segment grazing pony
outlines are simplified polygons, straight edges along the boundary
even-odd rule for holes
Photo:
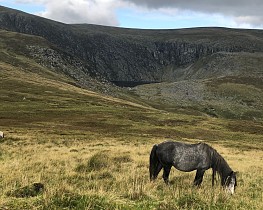
[[[214,181],[216,173],[220,174],[221,180],[221,185],[227,189],[227,191],[233,194],[236,186],[237,187],[236,174],[229,166],[223,157],[214,149],[210,146],[204,143],[190,144],[183,143],[179,142],[166,141],[159,144],[154,145],[151,151],[150,156],[150,164],[149,168],[150,176],[150,180],[155,180],[162,168],[163,170],[163,178],[164,182],[168,184],[168,180],[170,171],[172,166],[181,171],[188,172],[195,170],[197,170],[196,175],[194,181],[194,185],[199,186],[202,182],[205,171],[212,167],[212,186],[214,186]]]

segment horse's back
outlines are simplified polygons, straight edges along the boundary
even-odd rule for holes
[[[201,167],[208,168],[210,163],[209,152],[209,147],[207,144],[203,143],[192,144],[188,144],[181,142],[166,141],[161,143],[158,146],[157,153],[158,157],[163,164],[166,165],[172,165],[179,170],[186,171],[190,171],[195,170]]]
[[[166,165],[173,165],[174,159],[179,155],[186,149],[184,148],[189,146],[190,145],[180,142],[169,141],[165,141],[159,144],[158,143],[158,147],[156,151],[158,157],[161,162]]]
[[[163,142],[159,144],[158,143],[158,148],[161,150],[168,150],[166,149],[170,150],[174,149],[179,150],[185,150],[201,148],[208,147],[208,145],[204,143],[189,144],[181,142],[171,141],[165,141]]]

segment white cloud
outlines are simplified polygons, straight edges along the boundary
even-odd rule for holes
[[[210,23],[216,23],[212,26],[238,27],[253,28],[263,28],[263,7],[262,0],[222,0],[218,1],[208,0],[10,0],[11,2],[15,2],[21,4],[36,5],[40,5],[44,10],[36,14],[51,19],[67,23],[89,23],[105,25],[117,26],[124,20],[119,20],[118,11],[122,9],[128,9],[134,15],[140,15],[141,20],[152,17],[153,21],[160,17],[170,22],[174,19],[189,19],[189,24],[191,21],[196,23],[198,18],[201,19],[200,16],[203,16],[202,20],[208,19],[203,24],[201,21],[199,26],[206,26]],[[134,24],[136,28],[137,23]],[[197,26],[196,24],[192,26]]]
[[[261,16],[238,16],[234,18],[235,22],[239,25],[243,25],[243,28],[252,28],[254,27],[263,28],[263,17]]]
[[[43,17],[63,22],[68,23],[89,23],[105,25],[118,25],[118,20],[115,11],[120,5],[118,1],[110,0],[16,0],[17,3],[34,4],[39,4],[45,7],[44,11],[37,13],[37,15],[43,16]]]
[[[173,8],[178,10],[182,12],[185,11],[192,11],[198,13],[202,13],[207,16],[216,15],[222,16],[228,18],[230,22],[234,21],[234,25],[239,26],[245,25],[251,27],[263,27],[263,5],[262,0],[220,0],[216,1],[210,0],[123,0],[124,2],[128,2],[137,6],[154,10],[162,8]]]

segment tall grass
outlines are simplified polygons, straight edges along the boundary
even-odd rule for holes
[[[1,145],[1,184],[0,204],[1,208],[18,209],[115,209],[249,209],[262,209],[262,164],[263,152],[258,150],[256,156],[254,150],[243,151],[214,144],[213,145],[226,159],[234,170],[239,170],[237,192],[232,196],[228,195],[220,186],[219,180],[213,189],[211,185],[211,171],[206,172],[201,188],[192,187],[195,172],[185,173],[173,169],[170,176],[170,185],[166,186],[161,178],[161,172],[156,182],[149,182],[148,165],[149,153],[153,142],[142,137],[139,142],[123,142],[116,139],[107,138],[84,142],[85,136],[77,139],[69,145],[64,145],[65,136],[56,137],[57,143],[49,143],[53,136],[40,134],[32,136],[28,135],[14,138],[8,137]],[[30,184],[34,182],[41,182],[46,186],[43,194],[36,197],[18,198],[7,196],[6,192],[11,191]],[[38,139],[47,140],[41,144]],[[70,134],[65,137],[70,139]]]

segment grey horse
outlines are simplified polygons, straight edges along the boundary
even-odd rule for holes
[[[233,195],[236,185],[237,187],[236,173],[230,168],[228,164],[222,156],[214,149],[210,146],[204,143],[190,144],[180,142],[166,141],[159,144],[154,145],[151,151],[150,156],[150,164],[149,168],[150,176],[150,180],[155,180],[162,168],[163,170],[163,178],[164,182],[168,184],[169,176],[170,171],[172,166],[181,171],[188,172],[196,170],[196,175],[194,181],[194,185],[198,186],[202,183],[204,172],[212,167],[212,186],[214,186],[214,181],[216,173],[220,174],[221,181],[221,185],[227,189]]]

